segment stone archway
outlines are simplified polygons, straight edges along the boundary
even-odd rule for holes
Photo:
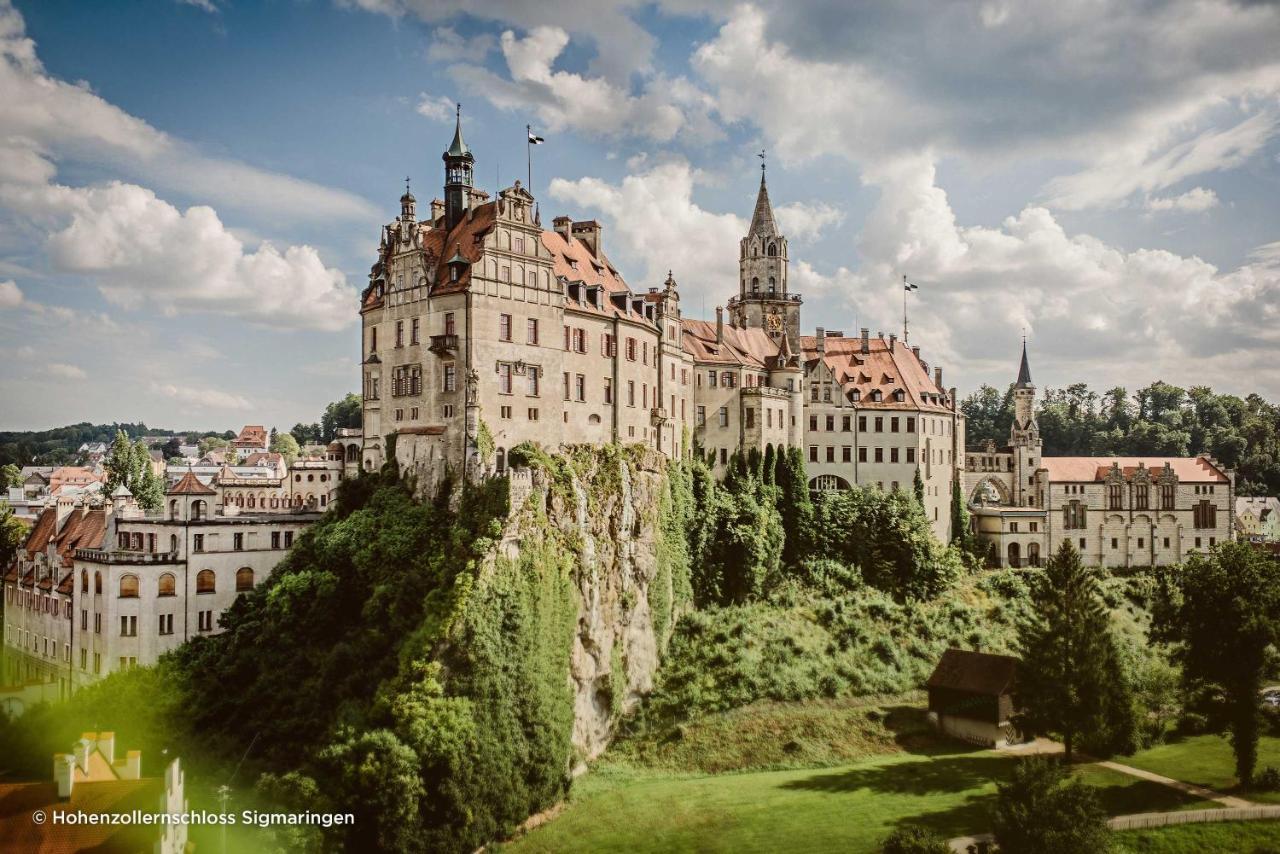
[[[1020,544],[1016,542],[1010,542],[1007,548],[1007,567],[1016,568],[1021,565],[1021,551]]]
[[[1001,478],[993,476],[985,476],[976,484],[969,497],[969,505],[977,505],[987,503],[984,498],[993,492],[998,496],[999,506],[1012,506],[1012,499],[1009,487]]]

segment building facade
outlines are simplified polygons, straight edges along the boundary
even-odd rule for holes
[[[432,202],[428,217],[419,221],[415,196],[405,191],[397,218],[382,230],[379,253],[362,298],[363,468],[378,468],[391,454],[429,492],[450,479],[502,472],[510,449],[519,444],[644,443],[673,458],[689,447],[701,448],[721,474],[733,452],[805,447],[815,490],[857,486],[910,489],[918,469],[925,483],[926,510],[939,537],[950,539],[949,495],[963,456],[963,421],[954,396],[914,350],[893,336],[846,338],[838,332],[801,336],[801,296],[790,289],[788,239],[777,228],[763,171],[751,223],[739,246],[739,290],[712,322],[683,317],[676,278],[633,291],[608,257],[601,223],[558,216],[545,231],[534,198],[518,183],[490,197],[472,185],[475,157],[463,139],[460,120],[444,156],[444,200]]]
[[[964,484],[977,535],[992,546],[999,566],[1038,566],[1064,542],[1072,542],[1087,564],[1110,567],[1150,567],[1181,563],[1190,552],[1202,552],[1231,539],[1234,527],[1234,474],[1211,457],[1044,457],[1035,416],[1035,394],[1025,344],[1014,392],[1015,412],[1008,446],[969,449],[966,453]]]

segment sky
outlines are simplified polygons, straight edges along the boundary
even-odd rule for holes
[[[1141,387],[1155,380],[1280,400],[1280,4],[1265,2],[1098,0],[1087,2],[764,0],[758,2],[587,0],[143,0],[127,3],[0,0],[0,429],[36,429],[77,422],[144,421],[159,428],[224,430],[255,422],[287,429],[359,385],[357,296],[375,259],[380,227],[396,215],[406,175],[420,201],[438,195],[457,102],[483,189],[526,180],[525,124],[548,141],[534,149],[532,188],[546,221],[559,214],[602,221],[604,249],[636,291],[658,284],[673,270],[687,314],[707,318],[737,290],[737,245],[748,224],[765,151],[771,199],[791,249],[790,287],[804,296],[803,328],[902,332],[902,276],[920,285],[910,296],[910,339],[961,393],[1013,381],[1023,334],[1038,386]]]

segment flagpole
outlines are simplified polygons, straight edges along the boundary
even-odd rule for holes
[[[908,284],[906,275],[904,273],[903,278],[903,341],[905,346],[909,343],[908,333],[908,325],[907,300]]]
[[[527,190],[532,196],[531,160],[532,138],[533,140],[531,125],[526,124],[527,174]]]

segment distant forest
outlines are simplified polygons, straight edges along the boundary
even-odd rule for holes
[[[1236,472],[1239,495],[1280,495],[1280,408],[1254,393],[1244,397],[1216,393],[1202,385],[1187,390],[1159,381],[1132,394],[1120,386],[1099,394],[1081,382],[1062,389],[1047,389],[1040,397],[1036,415],[1046,456],[1183,456],[1208,453]],[[985,384],[960,403],[966,418],[966,440],[969,448],[982,447],[989,439],[999,446],[1007,445],[1013,416],[1013,386],[1002,392]]]
[[[179,431],[150,427],[143,423],[92,424],[83,422],[78,424],[40,431],[0,431],[0,466],[11,464],[19,466],[34,465],[67,465],[76,462],[78,449],[83,443],[102,442],[110,446],[119,430],[135,439],[144,435],[153,436],[205,437],[214,435],[232,439],[235,434],[212,431]]]

